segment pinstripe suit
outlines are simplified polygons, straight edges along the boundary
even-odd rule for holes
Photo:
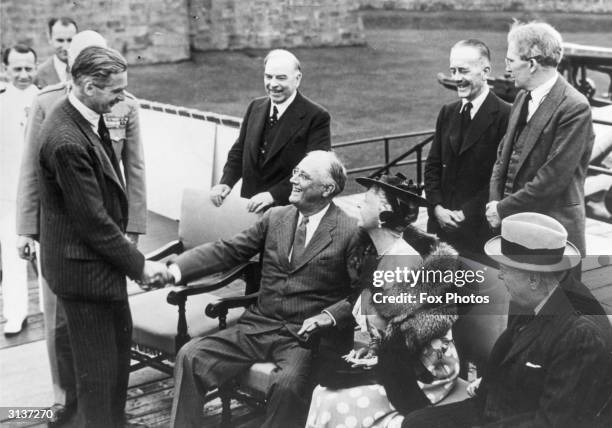
[[[127,296],[125,275],[138,279],[143,272],[144,257],[124,236],[127,219],[127,198],[121,181],[116,175],[99,139],[86,120],[66,98],[52,109],[41,130],[42,145],[40,153],[39,180],[42,210],[46,214],[41,218],[40,233],[42,267],[51,289],[57,296],[66,313],[77,378],[78,426],[113,427],[122,423],[129,369],[129,349],[131,338],[131,321]]]
[[[326,309],[338,323],[322,346],[330,345],[340,352],[349,350],[352,343],[352,307],[356,282],[349,268],[349,260],[356,249],[358,238],[356,223],[332,203],[315,232],[300,261],[293,264],[288,262],[299,211],[293,206],[272,208],[252,227],[228,240],[200,246],[178,257],[175,261],[181,272],[183,282],[198,275],[216,272],[247,260],[261,251],[263,255],[260,295],[257,303],[248,309],[235,327],[205,338],[194,339],[183,347],[177,357],[175,398],[173,408],[173,425],[178,427],[201,426],[202,389],[206,390],[225,382],[257,361],[273,360],[281,369],[274,373],[268,397],[266,426],[303,426],[309,397],[311,357],[309,351],[299,346],[297,333],[304,320]]]

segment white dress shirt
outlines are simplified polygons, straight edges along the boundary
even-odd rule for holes
[[[68,80],[67,63],[63,62],[55,55],[52,57],[54,68],[60,80],[60,82],[65,82]]]
[[[269,117],[271,117],[273,113],[273,109],[275,105],[276,106],[278,113],[277,118],[280,119],[281,117],[294,100],[296,98],[297,92],[296,90],[289,98],[282,103],[278,104],[271,102],[269,113]]]
[[[542,84],[531,91],[531,98],[528,105],[528,112],[527,121],[529,121],[540,105],[544,100],[556,82],[558,78],[557,72],[552,78]]]
[[[473,105],[470,111],[470,118],[473,120],[479,109],[484,102],[489,92],[489,87],[485,84],[484,91],[473,100],[471,102],[464,98],[462,98],[462,105],[460,111],[463,111],[464,106],[469,102]]]
[[[68,96],[68,100],[87,121],[90,125],[95,134],[98,135],[98,126],[100,114],[94,111],[81,102],[74,94],[75,93],[71,91]]]

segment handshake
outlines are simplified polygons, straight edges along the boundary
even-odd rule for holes
[[[158,288],[162,288],[168,284],[172,284],[175,282],[175,278],[164,263],[151,261],[146,260],[145,263],[142,275],[140,279],[136,281],[143,290],[147,291]]]

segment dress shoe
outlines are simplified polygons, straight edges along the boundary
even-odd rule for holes
[[[56,402],[54,405],[49,408],[52,412],[53,416],[47,423],[49,428],[56,428],[60,427],[65,426],[76,412],[76,406],[65,406]]]
[[[27,325],[27,317],[22,319],[16,318],[18,319],[8,319],[4,327],[4,335],[10,337],[19,334],[23,328]]]

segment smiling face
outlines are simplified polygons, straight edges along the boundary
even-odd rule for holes
[[[296,166],[290,179],[292,186],[292,191],[289,197],[289,202],[295,206],[305,215],[310,215],[317,212],[327,204],[334,188],[325,165],[320,163],[320,159],[311,156],[307,156]]]
[[[17,89],[24,90],[34,83],[33,82],[36,72],[35,55],[31,52],[22,53],[15,50],[16,49],[11,49],[7,59],[8,65],[6,65],[6,73],[9,80]]]
[[[269,57],[265,65],[264,80],[265,90],[272,102],[279,104],[285,101],[294,94],[299,86],[301,79],[301,74],[293,57],[288,54],[279,53]]]
[[[459,45],[452,49],[450,55],[450,69],[451,77],[457,84],[457,93],[459,98],[464,98],[469,101],[473,100],[482,93],[487,83],[487,78],[490,71],[490,66],[485,58],[481,57],[479,52],[476,48],[469,46],[463,46]]]
[[[72,24],[64,25],[59,19],[51,29],[49,40],[55,51],[55,54],[61,61],[66,63],[68,59],[68,50],[72,41],[72,38],[76,35],[77,31],[76,27]]]
[[[367,230],[371,230],[379,227],[379,213],[385,209],[384,200],[384,196],[379,188],[375,186],[371,186],[365,194],[362,202],[358,204],[360,216],[358,223],[359,226]]]
[[[96,85],[93,80],[89,79],[84,85],[87,98],[86,105],[99,114],[110,113],[113,106],[119,102],[125,100],[125,90],[127,87],[127,72],[120,72],[122,73],[111,74],[108,79],[105,85]]]

